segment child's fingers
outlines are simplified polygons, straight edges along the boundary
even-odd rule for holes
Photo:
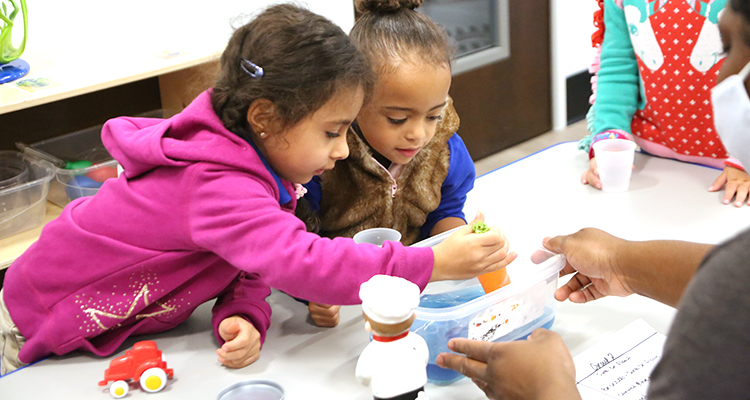
[[[227,353],[228,353],[240,350],[246,347],[255,342],[259,342],[260,338],[259,332],[248,322],[246,326],[242,329],[239,332],[232,340],[228,340],[222,345],[220,349]]]
[[[505,236],[502,230],[496,227],[492,226],[489,231],[479,234],[474,234],[472,230],[469,230],[467,239],[471,240],[475,243],[483,247],[494,247],[501,243],[505,241]]]
[[[485,220],[485,216],[482,210],[478,210],[476,215],[473,220],[468,224],[471,225],[476,222],[484,222]]]
[[[258,351],[253,351],[241,354],[239,357],[233,358],[225,358],[219,357],[219,362],[226,366],[230,368],[241,368],[251,364],[256,361],[259,357],[260,353],[258,348]]]
[[[735,182],[731,181],[727,183],[723,200],[723,204],[730,204],[731,201],[733,197],[734,197],[737,190],[738,184]]]
[[[260,339],[258,334],[258,338],[251,337],[247,340],[236,340],[226,343],[220,348],[216,352],[219,357],[219,361],[223,363],[228,360],[230,361],[243,359],[247,357],[247,354],[256,352],[256,353],[260,351]]]
[[[598,170],[591,170],[587,171],[587,180],[590,185],[595,188],[600,189],[602,188],[602,184],[598,174]]]
[[[311,315],[316,325],[323,327],[333,327],[337,325],[340,319],[340,306],[332,306],[321,304],[311,302],[308,307]]]
[[[748,196],[748,188],[744,185],[740,185],[737,189],[735,200],[735,206],[738,207],[742,207],[744,204]]]
[[[497,254],[501,252],[497,252],[492,255],[496,254],[502,258],[498,261],[490,265],[490,267],[486,269],[489,273],[506,267],[516,259],[517,259],[518,255],[516,252],[511,252],[506,255],[499,254]]]
[[[720,190],[727,182],[727,174],[723,172],[720,175],[708,189],[708,191],[713,192]]]
[[[225,349],[224,347],[217,349],[217,355],[222,358],[229,360],[235,360],[243,358],[246,354],[255,351],[259,351],[260,347],[259,341],[255,342],[248,341],[244,346],[230,349]]]
[[[219,328],[219,333],[222,338],[226,341],[230,341],[234,339],[240,332],[241,328],[238,321],[233,317],[225,319],[220,323]]]

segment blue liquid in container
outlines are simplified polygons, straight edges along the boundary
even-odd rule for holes
[[[463,304],[485,295],[483,288],[479,285],[475,285],[467,288],[436,294],[428,294],[421,296],[420,300],[419,307],[435,309],[452,307]]]

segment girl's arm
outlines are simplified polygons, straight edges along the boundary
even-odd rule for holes
[[[193,242],[199,247],[215,254],[243,271],[258,275],[267,284],[290,295],[318,303],[344,305],[359,304],[358,287],[376,273],[402,277],[415,283],[423,290],[432,275],[435,258],[432,248],[408,248],[389,241],[382,247],[358,245],[348,238],[329,239],[307,232],[303,223],[293,213],[291,208],[280,206],[275,183],[240,172],[234,173],[219,169],[204,168],[195,174],[189,188],[191,192],[187,225]]]
[[[624,10],[617,5],[613,0],[604,0],[604,18],[605,30],[602,46],[600,66],[597,83],[596,99],[590,111],[591,115],[590,135],[581,142],[583,151],[589,151],[589,146],[595,141],[593,137],[598,134],[607,131],[620,131],[630,135],[632,119],[639,105],[640,82],[637,61],[630,37],[628,24],[626,20]]]
[[[429,213],[421,232],[422,237],[432,236],[466,224],[466,220],[463,210],[468,192],[473,188],[476,173],[472,159],[459,135],[455,132],[448,140],[450,155],[449,168],[446,178],[441,187],[441,201],[437,209]]]

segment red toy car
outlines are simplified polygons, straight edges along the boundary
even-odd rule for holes
[[[127,380],[138,381],[142,389],[151,393],[161,391],[166,385],[167,378],[173,378],[173,370],[168,368],[166,362],[162,360],[162,353],[153,341],[143,341],[135,343],[132,350],[126,351],[125,355],[111,360],[109,368],[105,370],[104,379],[97,384],[104,387],[108,382],[113,381],[109,389],[112,396],[118,399],[127,395],[129,386]]]

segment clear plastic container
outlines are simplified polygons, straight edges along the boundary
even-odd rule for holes
[[[410,329],[424,338],[428,345],[430,356],[427,368],[428,381],[438,384],[449,384],[463,377],[459,372],[437,367],[436,358],[442,352],[449,352],[447,344],[450,339],[458,337],[497,342],[524,339],[536,329],[540,327],[550,328],[554,322],[556,302],[553,295],[557,288],[559,271],[565,266],[565,258],[537,248],[533,248],[527,251],[517,250],[519,257],[507,267],[511,283],[486,295],[477,278],[461,281],[446,281],[429,283],[422,294],[420,304],[416,311],[417,318]],[[426,245],[438,244],[445,236],[431,239]],[[425,245],[421,241],[418,246]]]
[[[54,175],[51,165],[43,161],[35,160],[13,151],[0,151],[0,165],[12,165],[22,172],[14,175],[14,181],[0,189],[0,240],[8,237],[43,225],[46,213],[46,203],[50,182]]]
[[[83,168],[67,169],[57,166],[53,166],[54,178],[50,186],[48,200],[63,207],[76,198],[95,195],[106,179],[116,177],[118,164],[107,151],[101,142],[101,125],[31,144],[31,148],[67,162],[82,161],[89,161],[92,165]]]

